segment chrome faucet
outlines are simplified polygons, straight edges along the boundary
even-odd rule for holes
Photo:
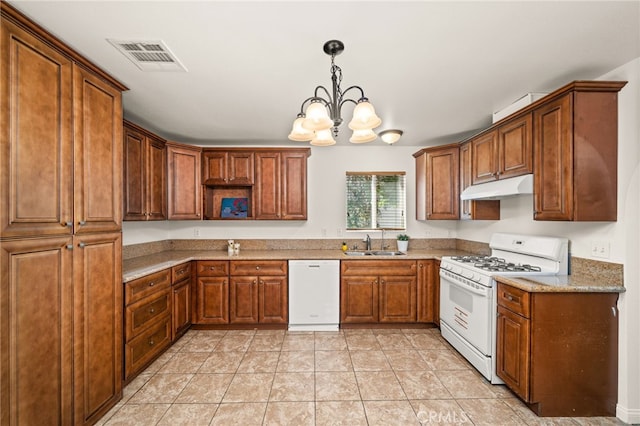
[[[366,236],[366,250],[371,250],[371,239],[368,233]]]
[[[381,244],[381,250],[384,250],[385,248],[384,243],[385,229],[383,228],[381,228],[382,235]]]

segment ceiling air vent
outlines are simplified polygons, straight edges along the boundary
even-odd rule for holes
[[[125,41],[108,39],[108,41],[130,60],[139,68],[143,71],[170,71],[186,72],[186,69],[169,49],[162,41]]]

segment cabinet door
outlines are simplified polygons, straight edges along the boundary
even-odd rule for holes
[[[496,357],[496,373],[507,385],[512,390],[521,397],[525,401],[529,401],[529,396],[530,388],[529,384],[530,378],[530,320],[522,317],[498,305]]]
[[[196,283],[196,324],[225,324],[229,323],[229,286],[227,277],[198,277]]]
[[[525,116],[517,118],[503,125],[498,128],[498,169],[499,179],[512,177],[533,173],[532,129],[532,114],[528,112]]]
[[[228,154],[228,173],[228,183],[232,185],[254,185],[254,156],[253,152],[239,151],[230,151]]]
[[[380,276],[379,281],[379,322],[416,322],[416,276],[390,276]]]
[[[2,274],[0,285],[0,322],[2,326],[0,337],[0,382],[3,393],[0,403],[3,424],[53,425],[72,424],[72,337],[73,303],[72,274],[72,237],[56,237],[47,239],[3,241],[0,247],[0,263]],[[111,323],[119,320],[111,317]]]
[[[78,66],[74,66],[74,199],[74,229],[76,234],[93,232],[120,231],[122,224],[122,165],[123,159],[122,136],[122,109],[121,92]]]
[[[256,181],[254,198],[255,212],[255,219],[273,220],[281,218],[281,165],[280,160],[281,156],[279,152],[261,152],[255,154],[256,168]]]
[[[416,189],[416,213],[415,211],[416,220],[427,220],[427,200],[428,194],[427,189],[428,185],[427,178],[427,165],[426,161],[427,157],[427,153],[420,153],[422,154],[415,156]]]
[[[196,147],[190,147],[186,145],[167,144],[168,170],[168,220],[197,220],[201,219],[201,204],[202,202],[200,178],[201,149]]]
[[[271,323],[288,324],[288,296],[287,277],[261,276],[259,279],[259,291],[258,322],[263,323]]]
[[[203,184],[210,185],[222,185],[227,184],[227,153],[223,151],[204,151],[202,155],[203,160],[202,179]]]
[[[340,314],[342,323],[373,323],[378,322],[379,315],[378,280],[378,276],[351,276],[349,277],[343,277],[341,281],[341,301]]]
[[[69,60],[50,47],[3,18],[1,27],[0,72],[2,83],[0,102],[0,216],[0,237],[23,237],[41,235],[71,235],[73,222],[72,201],[73,194],[72,175],[72,66]]]
[[[471,142],[472,144],[472,184],[476,184],[493,181],[498,179],[498,155],[497,132],[492,131],[474,138]]]
[[[120,232],[79,236],[74,238],[74,363],[75,424],[92,424],[117,402],[122,396],[123,334],[122,321],[123,317],[122,264],[122,245]]]
[[[124,214],[124,220],[146,220],[146,178],[145,149],[146,139],[145,135],[125,125],[123,130],[124,134],[124,158],[123,162],[124,172],[123,192]]]
[[[172,341],[176,340],[188,329],[191,324],[191,284],[189,278],[173,286],[172,289],[173,298],[172,303]]]
[[[434,302],[435,304],[434,274],[438,272],[435,267],[435,262],[432,260],[419,260],[417,263],[417,303],[417,322],[422,322],[429,323],[434,322]]]
[[[257,323],[259,319],[258,308],[258,295],[259,289],[257,276],[242,276],[240,277],[230,277],[230,296],[229,309],[230,323]]]
[[[467,220],[500,220],[500,200],[460,200],[460,219]],[[472,185],[472,153],[471,142],[460,145],[460,194],[468,187]]]
[[[147,220],[163,220],[167,219],[167,200],[166,196],[167,192],[167,166],[166,147],[164,142],[153,138],[149,138],[147,148],[147,189]]]
[[[571,220],[573,216],[573,142],[572,95],[568,94],[533,111],[534,131],[534,220]]]
[[[287,220],[307,220],[307,152],[282,152],[282,214],[281,218]]]
[[[457,146],[444,149],[431,151],[427,153],[427,219],[450,219],[454,220],[459,219],[459,148]]]

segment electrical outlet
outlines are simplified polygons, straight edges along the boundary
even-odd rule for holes
[[[343,232],[342,228],[337,228],[336,232],[338,237],[342,237],[343,236]]]
[[[196,228],[193,229],[193,236],[196,238],[200,238],[200,229],[196,227]]]
[[[591,254],[593,257],[604,258],[610,258],[610,243],[607,241],[592,241],[591,246]]]

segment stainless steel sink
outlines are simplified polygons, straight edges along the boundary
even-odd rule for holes
[[[398,251],[347,251],[343,253],[348,256],[393,256],[406,255],[406,253]]]
[[[393,256],[406,255],[406,253],[398,251],[371,251],[372,255],[377,256]]]

